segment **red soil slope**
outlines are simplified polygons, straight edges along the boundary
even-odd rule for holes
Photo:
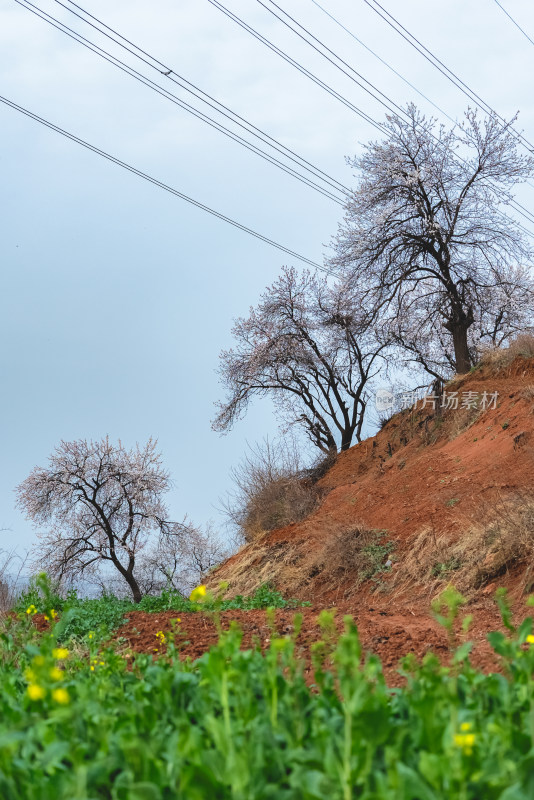
[[[357,585],[354,574],[328,571],[329,544],[348,534],[358,525],[385,530],[389,539],[395,543],[394,565],[389,574],[381,576],[382,599],[374,594],[374,602],[388,606],[405,595],[408,604],[427,602],[439,589],[439,581],[424,581],[425,565],[431,562],[434,547],[438,565],[447,561],[447,551],[463,538],[467,547],[473,527],[491,523],[498,509],[503,513],[509,503],[526,503],[534,494],[534,360],[520,357],[504,368],[489,364],[448,384],[447,392],[458,391],[461,403],[465,392],[498,392],[497,407],[484,410],[452,409],[439,414],[428,408],[409,409],[394,416],[377,435],[343,453],[318,485],[327,493],[317,510],[304,521],[270,533],[244,548],[218,569],[212,582],[228,579],[234,592],[249,591],[269,578],[286,594],[290,590],[317,603],[350,598],[350,588]],[[509,559],[502,570],[494,569],[500,583],[513,581],[513,567]],[[358,586],[358,599],[375,587],[377,582]],[[492,581],[482,578],[478,581],[480,592],[492,590]],[[417,581],[417,563],[413,563],[416,540],[422,580]],[[495,562],[496,554],[480,552],[480,558]],[[485,569],[486,578],[491,577],[491,569]],[[468,558],[477,560],[477,551]]]
[[[410,409],[394,416],[377,435],[345,452],[319,483],[323,499],[313,514],[303,521],[269,533],[240,550],[214,573],[210,583],[215,588],[220,580],[230,580],[230,593],[249,592],[269,579],[285,594],[311,600],[314,606],[303,609],[304,621],[298,644],[305,659],[311,643],[320,637],[316,619],[321,608],[336,605],[339,626],[345,613],[355,616],[364,647],[380,655],[389,683],[400,682],[395,670],[400,657],[410,651],[420,657],[430,649],[447,661],[448,646],[446,635],[429,614],[430,603],[449,581],[456,584],[468,598],[469,611],[475,618],[468,637],[476,642],[473,663],[487,670],[499,667],[484,637],[501,624],[492,596],[497,585],[509,586],[517,620],[526,616],[525,595],[533,589],[530,574],[534,552],[534,359],[519,358],[503,368],[490,363],[446,387],[448,392],[498,392],[497,408],[483,411],[460,409],[437,414],[428,408]],[[392,567],[363,582],[343,545],[360,526],[387,531],[387,538],[395,544]],[[156,632],[170,630],[175,612],[155,614],[132,612],[126,625],[118,633],[133,650],[154,653],[159,647]],[[184,656],[199,657],[217,638],[211,617],[200,614],[180,614]],[[222,614],[224,628],[235,618],[244,629],[244,645],[267,646],[271,635],[264,611],[236,612]],[[276,626],[280,634],[291,632],[294,611],[277,611]],[[522,522],[525,508],[530,515],[526,523]],[[450,562],[455,568],[440,572]],[[337,547],[338,559],[330,557]]]

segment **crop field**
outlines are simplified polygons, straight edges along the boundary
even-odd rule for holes
[[[379,658],[363,653],[354,620],[346,616],[342,633],[338,635],[332,611],[322,611],[318,620],[322,638],[311,646],[313,680],[305,679],[304,660],[296,643],[302,615],[296,607],[292,634],[281,636],[276,632],[274,611],[267,613],[273,627],[268,648],[242,649],[242,633],[235,623],[224,631],[219,620],[223,600],[198,593],[183,607],[211,617],[220,630],[218,643],[195,662],[180,656],[183,640],[178,612],[171,633],[161,631],[153,654],[134,654],[119,638],[110,643],[109,634],[126,612],[126,603],[110,598],[86,601],[54,597],[43,580],[3,622],[0,649],[0,797],[4,800],[160,800],[174,798],[201,800],[209,798],[307,800],[363,798],[378,800],[433,800],[440,798],[521,800],[534,797],[534,638],[530,616],[515,628],[504,592],[497,596],[504,629],[488,636],[503,669],[487,675],[470,665],[469,617],[461,618],[462,597],[450,587],[433,609],[449,637],[451,652],[447,667],[432,653],[420,661],[408,654],[399,664],[404,686],[392,690],[386,683]],[[266,587],[253,598],[232,601],[237,608],[294,604]],[[150,599],[156,611],[172,602],[171,596]],[[47,618],[46,630],[38,630],[34,618],[43,613]]]

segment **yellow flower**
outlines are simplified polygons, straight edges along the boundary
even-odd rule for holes
[[[465,722],[461,724],[460,729],[461,731],[466,732],[471,730],[472,726],[472,724],[468,722]]]
[[[70,701],[70,697],[67,691],[63,688],[57,688],[52,692],[52,696],[55,702],[64,705],[68,704]]]
[[[94,632],[90,631],[92,632],[89,632],[88,637],[89,639],[93,639],[94,637]]]
[[[52,652],[52,654],[55,659],[62,660],[63,660],[69,657],[69,653],[68,649],[64,648],[55,648]]]
[[[462,748],[464,754],[468,756],[472,754],[472,749],[475,742],[475,734],[471,733],[464,733],[462,734],[456,734],[454,737],[454,741],[455,745]],[[468,725],[470,723],[464,723]]]
[[[50,612],[50,616],[52,619],[56,619],[57,617],[57,612],[53,609],[51,609]]]
[[[95,667],[92,665],[91,664],[90,670],[93,671],[95,670]]]
[[[32,604],[26,609],[26,613],[29,615],[32,615],[38,612],[34,604]]]
[[[33,659],[32,663],[37,666],[42,666],[45,662],[45,657],[41,655],[36,655]]]
[[[56,667],[53,667],[50,671],[50,676],[53,681],[58,681],[63,680],[64,676],[64,674],[62,670]]]
[[[24,671],[24,675],[27,681],[31,683],[32,682],[34,682],[36,677],[34,671],[31,669],[27,669]]]
[[[193,590],[190,596],[190,600],[193,602],[202,602],[206,596],[207,592],[205,585],[200,585]]]
[[[27,689],[27,693],[31,700],[36,701],[40,700],[44,698],[46,693],[43,687],[36,684],[30,684]]]
[[[166,642],[166,638],[164,633],[162,631],[158,631],[156,634],[156,638],[157,637],[160,644],[164,644]]]
[[[534,635],[531,634],[526,637],[526,642],[530,644],[534,644]]]

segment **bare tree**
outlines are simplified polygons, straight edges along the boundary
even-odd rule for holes
[[[366,388],[383,363],[387,343],[378,341],[342,283],[336,281],[331,287],[325,278],[306,272],[299,274],[293,269],[285,268],[280,277],[262,296],[257,308],[251,309],[248,318],[238,318],[233,329],[236,347],[221,354],[221,377],[227,392],[227,400],[219,405],[219,412],[213,424],[214,430],[225,431],[244,413],[253,396],[271,396],[286,423],[301,425],[314,445],[325,453],[347,449],[355,438],[360,441],[367,401]]]
[[[459,374],[470,370],[478,344],[485,338],[507,339],[532,311],[534,294],[532,275],[522,265],[532,255],[519,224],[502,210],[511,202],[515,185],[533,173],[534,160],[517,154],[517,138],[510,128],[491,116],[481,122],[471,109],[466,114],[464,123],[448,130],[423,116],[411,104],[407,119],[396,116],[387,117],[385,141],[368,143],[364,155],[348,162],[358,170],[359,183],[346,204],[346,214],[335,241],[336,255],[331,262],[352,278],[371,317],[380,318],[385,327],[393,327],[398,339],[422,366],[431,366],[431,374],[441,373],[449,362]]]
[[[208,573],[226,559],[231,553],[230,547],[218,536],[210,522],[203,528],[184,521],[178,534],[160,537],[157,546],[143,554],[140,564],[140,583],[145,593],[152,593],[167,588],[171,588],[185,596],[189,595],[192,589],[204,581]]]
[[[169,475],[162,467],[160,454],[156,452],[156,442],[151,440],[144,446],[126,450],[120,442],[113,446],[107,437],[97,442],[83,440],[61,443],[50,458],[47,468],[36,467],[17,489],[18,505],[36,525],[49,526],[47,531],[38,534],[40,541],[36,549],[36,565],[60,580],[91,576],[107,565],[114,567],[127,584],[135,602],[140,602],[142,591],[138,578],[139,564],[143,551],[153,544],[155,535],[158,544],[167,537],[180,535],[184,525],[168,521],[162,497],[171,487]]]

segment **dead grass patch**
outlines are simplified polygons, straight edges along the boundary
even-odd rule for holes
[[[263,583],[271,582],[285,594],[306,593],[310,586],[321,590],[342,592],[344,596],[351,596],[365,581],[373,580],[378,584],[381,573],[389,572],[388,561],[395,547],[394,542],[388,541],[386,532],[369,528],[360,523],[342,530],[338,529],[322,530],[320,535],[312,534],[306,543],[299,539],[297,543],[289,540],[273,542],[268,535],[247,545],[215,574],[217,582],[222,579],[229,582],[231,593],[251,593]]]
[[[439,533],[429,527],[417,533],[407,545],[401,557],[392,582],[393,587],[400,590],[408,590],[411,586],[427,584],[431,595],[439,591],[443,583],[453,583],[460,591],[469,596],[504,575],[522,569],[519,585],[519,592],[531,591],[534,587],[534,498],[523,495],[515,495],[500,503],[485,515],[485,521],[472,525],[460,536],[452,542],[449,534]]]
[[[486,348],[482,351],[479,365],[489,367],[492,372],[498,372],[507,367],[518,357],[527,358],[534,358],[534,335],[530,333],[524,333],[517,336],[510,344],[507,348],[502,348],[494,347]]]

